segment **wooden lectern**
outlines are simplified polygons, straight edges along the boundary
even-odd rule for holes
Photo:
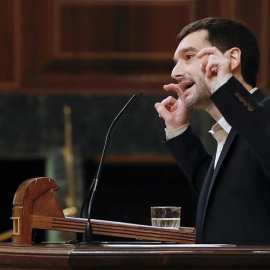
[[[65,217],[65,216],[54,193],[59,189],[57,185],[53,179],[44,177],[25,180],[18,188],[14,197],[12,214],[13,224],[12,243],[22,245],[32,245],[32,229],[56,230],[65,232],[84,233],[86,229],[87,219]],[[195,229],[187,227],[173,228],[164,228],[118,222],[110,221],[106,221],[91,219],[92,232],[99,235],[114,236],[134,239],[158,241],[172,243],[191,244],[195,244]]]
[[[91,219],[93,233],[110,236],[116,236],[146,240],[158,240],[147,244],[140,242],[135,244],[103,243],[99,245],[76,245],[69,243],[46,243],[31,245],[32,239],[32,228],[84,233],[87,223],[86,219],[69,218],[64,215],[54,193],[59,188],[52,179],[44,177],[25,181],[19,187],[14,198],[13,218],[14,223],[12,243],[0,243],[0,270],[15,269],[19,270],[28,269],[46,270],[51,269],[74,270],[106,270],[110,269],[119,270],[127,269],[132,270],[176,270],[180,269],[191,270],[213,269],[226,270],[256,270],[270,269],[270,247],[245,247],[230,245],[188,245],[195,242],[195,230],[191,228],[185,228],[173,229]],[[158,243],[162,241],[167,243]]]

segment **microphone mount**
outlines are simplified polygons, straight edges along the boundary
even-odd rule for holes
[[[124,119],[129,113],[131,108],[138,99],[143,93],[134,94],[120,111],[114,119],[111,124],[109,128],[106,136],[104,145],[99,164],[94,178],[85,197],[84,201],[82,205],[80,216],[82,218],[85,207],[88,202],[87,215],[87,224],[84,237],[85,244],[89,244],[93,243],[92,237],[91,218],[92,208],[95,197],[97,187],[104,160],[106,156],[111,144],[120,125]]]

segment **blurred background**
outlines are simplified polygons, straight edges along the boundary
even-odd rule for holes
[[[154,103],[162,100],[166,95],[162,87],[165,83],[172,82],[170,75],[173,65],[172,56],[177,45],[176,36],[185,25],[195,20],[209,16],[234,18],[246,23],[258,38],[262,54],[261,69],[258,86],[262,88],[266,94],[270,94],[269,59],[269,41],[270,29],[269,25],[270,4],[268,0],[180,0],[176,1],[158,0],[97,0],[0,0],[0,170],[1,174],[0,205],[1,210],[0,225],[1,241],[10,241],[12,201],[18,185],[27,179],[44,176],[53,178],[60,187],[56,194],[63,210],[74,206],[77,210],[72,216],[78,216],[84,196],[96,172],[108,128],[116,115],[133,94],[143,92],[142,96],[132,109],[131,113],[122,123],[110,148],[103,167],[93,208],[93,218],[150,225],[150,207],[156,205],[171,205],[182,206],[182,226],[194,226],[197,198],[189,186],[186,179],[162,143],[164,136],[164,124],[154,110]],[[199,112],[191,114],[191,122],[196,133],[201,137],[210,153],[215,151],[215,143],[208,131],[214,122],[204,112]],[[47,239],[60,240],[66,237],[59,234],[42,236]]]

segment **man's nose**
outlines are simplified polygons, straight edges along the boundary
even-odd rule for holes
[[[171,76],[172,78],[178,80],[185,75],[184,65],[179,62],[174,66],[174,67],[172,71]]]

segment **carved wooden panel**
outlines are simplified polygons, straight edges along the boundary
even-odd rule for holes
[[[197,4],[198,18],[199,19],[205,17],[224,17],[231,18],[235,17],[235,2],[238,0],[217,0],[219,1],[213,0],[198,0]]]
[[[60,1],[56,2],[55,13],[55,23],[54,27],[55,35],[55,47],[56,57],[60,59],[80,59],[111,60],[145,60],[147,59],[166,60],[171,57],[172,47],[166,39],[174,39],[179,29],[179,25],[175,23],[175,19],[180,19],[182,23],[190,21],[195,18],[190,9],[190,2],[172,1],[116,1],[112,2],[104,1],[76,1]]]
[[[115,1],[101,0],[97,1],[89,0],[41,0],[37,3],[27,0],[28,8],[24,6],[24,30],[29,32],[24,41],[25,46],[23,78],[24,78],[22,87],[29,93],[42,92],[53,94],[56,90],[65,94],[83,93],[98,94],[123,94],[139,91],[150,93],[159,93],[164,83],[170,80],[173,53],[176,45],[175,38],[181,27],[195,19],[195,2],[187,0],[183,1]]]
[[[259,79],[259,86],[265,89],[270,89],[269,73],[270,65],[269,41],[270,30],[269,24],[270,4],[268,0],[176,0],[172,1],[162,0],[62,0],[2,0],[0,14],[1,18],[0,45],[0,93],[49,94],[128,94],[141,91],[147,94],[162,94],[162,85],[171,81],[170,74],[173,64],[171,59],[176,46],[176,36],[183,26],[199,18],[210,16],[219,16],[233,18],[243,21],[253,30],[259,41],[262,54],[262,61]]]

